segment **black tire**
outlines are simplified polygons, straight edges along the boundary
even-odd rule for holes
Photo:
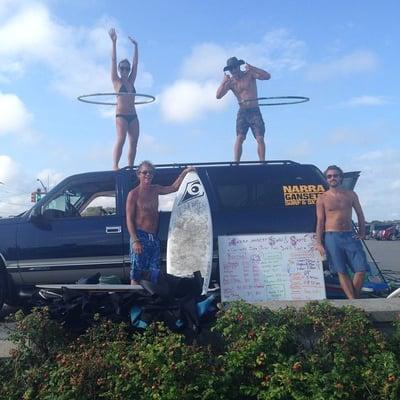
[[[391,234],[389,238],[391,241],[395,241],[396,239],[396,235],[395,234]]]

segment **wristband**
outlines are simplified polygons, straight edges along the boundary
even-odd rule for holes
[[[134,240],[133,239],[133,243],[140,243],[140,240],[138,239]]]

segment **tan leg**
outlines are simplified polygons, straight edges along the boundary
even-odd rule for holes
[[[257,146],[257,150],[258,156],[260,161],[265,161],[265,144],[264,137],[262,136],[256,136]]]
[[[355,293],[354,289],[353,284],[350,278],[347,274],[343,273],[338,273],[338,275],[341,287],[345,293],[348,299],[354,299],[355,297]]]
[[[242,154],[242,146],[244,141],[246,137],[242,135],[237,135],[234,147],[234,160],[237,162],[239,162]]]
[[[137,118],[129,124],[128,131],[128,139],[129,143],[128,154],[128,166],[132,167],[134,164],[135,158],[136,156],[137,146],[139,135],[139,122]]]
[[[139,283],[132,279],[131,280],[130,284],[133,285],[139,285]]]
[[[358,298],[360,294],[361,289],[364,282],[365,276],[365,272],[356,272],[354,275],[352,284],[353,284],[355,295],[356,298]]]
[[[125,143],[128,126],[127,122],[122,118],[117,116],[116,121],[116,130],[117,138],[113,151],[113,169],[118,171],[119,167],[119,163],[121,156],[124,143]]]

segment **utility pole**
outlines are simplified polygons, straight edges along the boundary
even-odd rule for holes
[[[37,178],[37,180],[42,186],[44,190],[44,193],[47,194],[47,189],[45,185],[43,183],[40,178]]]

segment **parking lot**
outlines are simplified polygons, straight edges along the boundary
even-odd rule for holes
[[[379,241],[372,239],[365,241],[366,246],[367,246],[375,260],[377,261],[378,265],[381,270],[390,270],[398,273],[400,278],[400,240],[394,241]]]

